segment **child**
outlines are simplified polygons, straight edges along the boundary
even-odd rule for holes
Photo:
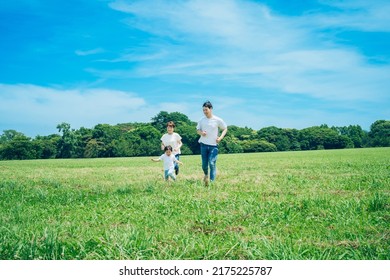
[[[162,161],[163,161],[164,171],[164,177],[166,181],[168,181],[170,176],[175,182],[176,178],[174,167],[174,163],[183,164],[183,163],[176,159],[174,155],[173,156],[172,147],[169,145],[164,147],[164,154],[162,155],[158,158],[152,158],[151,160],[155,162]]]
[[[175,124],[172,120],[167,123],[167,133],[162,136],[161,139],[161,150],[164,150],[165,147],[169,145],[172,147],[173,151],[172,151],[177,160],[180,160],[180,156],[181,152],[180,149],[182,145],[181,139],[183,138],[178,134],[179,133],[174,132]],[[175,173],[177,176],[179,172],[179,166],[176,162],[174,165]]]

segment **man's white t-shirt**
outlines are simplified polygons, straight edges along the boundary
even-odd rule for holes
[[[198,122],[197,126],[197,130],[205,131],[206,132],[206,136],[201,136],[198,142],[201,143],[208,145],[216,146],[217,144],[216,139],[217,141],[218,135],[218,128],[222,129],[223,130],[227,127],[226,123],[220,118],[214,115],[210,118],[204,117]]]
[[[179,134],[174,132],[175,133],[169,134],[167,133],[162,136],[161,139],[161,140],[165,147],[166,146],[170,145],[173,149],[173,154],[181,154],[180,148],[178,148],[179,145],[179,141],[182,139],[180,135]]]
[[[172,154],[169,156],[167,156],[164,152],[159,158],[159,160],[163,161],[163,166],[164,170],[171,170],[173,173],[174,167],[174,162],[176,162],[177,161],[174,155]]]

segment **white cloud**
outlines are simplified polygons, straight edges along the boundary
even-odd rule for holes
[[[312,23],[330,27],[347,28],[355,30],[367,31],[390,32],[390,5],[389,1],[385,0],[368,1],[364,0],[346,0],[342,1],[330,0],[323,0],[322,3],[326,5],[332,6],[340,9],[326,15],[315,15],[316,21]]]
[[[139,111],[146,105],[144,99],[139,97],[132,93],[128,92],[105,89],[63,89],[50,88],[27,84],[13,85],[0,84],[0,115],[3,116],[1,123],[5,126],[7,122],[19,125],[27,126],[26,125],[51,127],[55,129],[56,125],[63,122],[71,123],[72,127],[78,128],[82,126],[91,127],[99,123],[106,123],[113,124],[131,121],[146,121],[145,116],[139,115]],[[16,129],[13,126],[9,129]]]
[[[0,131],[8,129],[14,129],[32,137],[38,134],[45,135],[58,132],[55,127],[62,122],[66,122],[76,129],[83,127],[91,128],[100,123],[114,124],[130,122],[148,122],[161,111],[180,112],[188,116],[191,121],[198,121],[203,115],[201,107],[204,101],[211,100],[214,106],[214,113],[222,118],[230,125],[246,126],[256,129],[273,125],[278,127],[299,129],[324,123],[341,126],[353,124],[360,124],[367,130],[370,124],[377,119],[367,119],[367,109],[356,110],[353,104],[347,107],[343,106],[343,110],[332,112],[329,108],[307,107],[297,107],[287,104],[285,100],[263,98],[254,96],[250,98],[246,95],[234,97],[209,96],[203,93],[187,95],[172,102],[147,102],[133,93],[103,89],[72,89],[64,90],[25,84],[17,85],[10,85],[0,84],[0,115],[3,116],[0,121]],[[385,111],[377,113],[385,115]],[[337,106],[331,105],[332,108]]]
[[[99,56],[98,62],[81,66],[84,70],[99,78],[95,83],[88,81],[89,87],[99,85],[105,88],[60,88],[23,84],[14,85],[0,84],[0,130],[31,126],[32,134],[40,133],[38,126],[50,127],[54,133],[57,123],[68,122],[75,128],[82,126],[91,127],[99,123],[147,122],[160,111],[180,111],[196,122],[202,115],[201,104],[209,98],[213,102],[216,114],[224,118],[228,123],[257,129],[270,125],[299,128],[326,123],[333,125],[361,124],[366,127],[375,120],[389,116],[390,66],[384,63],[375,65],[359,51],[359,46],[346,46],[334,40],[327,30],[338,31],[389,31],[390,4],[385,1],[338,1],[322,0],[323,4],[334,6],[332,10],[319,9],[291,17],[277,13],[259,1],[221,0],[155,1],[120,0],[109,3],[110,8],[129,14],[128,19],[120,19],[130,34],[119,39],[118,48],[111,48],[79,49],[74,52],[78,57],[105,53],[108,57]],[[123,87],[127,90],[119,91],[107,89],[115,83],[116,88]],[[125,42],[129,43],[112,58],[113,53]],[[302,100],[291,105],[285,105],[295,99]],[[137,93],[132,89],[133,84],[137,89]]]
[[[96,49],[86,50],[77,50],[75,51],[76,55],[81,56],[85,56],[97,54],[105,52],[106,51],[102,48],[94,48]]]
[[[228,81],[243,85],[257,87],[262,90],[273,89],[289,94],[300,94],[321,99],[340,101],[347,100],[371,100],[375,98],[381,99],[388,95],[390,86],[390,67],[386,65],[370,65],[369,60],[356,49],[333,42],[318,35],[325,28],[332,28],[336,26],[343,28],[354,26],[359,28],[371,21],[371,29],[383,30],[387,28],[388,17],[380,16],[390,5],[382,2],[383,6],[358,4],[348,1],[342,1],[343,6],[334,1],[325,2],[347,10],[341,14],[334,12],[319,14],[314,13],[306,14],[301,17],[289,17],[274,14],[267,6],[255,2],[234,0],[224,1],[135,1],[120,0],[111,4],[112,8],[132,15],[131,24],[160,38],[159,44],[155,43],[150,45],[149,52],[159,53],[164,49],[164,55],[144,62],[130,72],[141,77],[147,77],[167,75],[179,75],[187,79],[202,77],[209,79]],[[130,75],[129,71],[115,73],[110,71],[111,76],[117,74],[124,76]],[[177,44],[168,43],[173,39]]]

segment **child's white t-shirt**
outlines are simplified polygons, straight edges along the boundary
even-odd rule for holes
[[[176,162],[177,161],[174,155],[172,154],[169,156],[167,156],[164,152],[159,158],[159,160],[163,161],[163,164],[164,170],[174,170],[174,162]]]

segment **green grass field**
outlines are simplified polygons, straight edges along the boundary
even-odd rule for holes
[[[177,182],[170,184],[163,182],[162,163],[155,163],[146,158],[73,159],[66,160],[0,161],[0,259],[108,259],[112,260],[129,259],[191,259],[267,259],[271,260],[298,259],[363,259],[367,260],[390,259],[389,233],[390,148],[363,149],[219,155],[217,182],[206,188],[202,183],[202,173],[199,156],[182,156],[183,165]]]

